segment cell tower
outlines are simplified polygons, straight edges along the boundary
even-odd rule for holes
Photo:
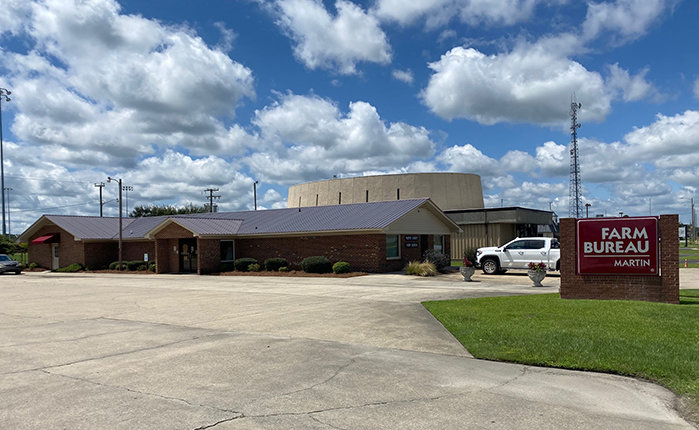
[[[577,111],[583,106],[575,101],[575,93],[571,98],[571,109],[569,113],[571,117],[571,131],[570,160],[570,175],[569,198],[569,217],[574,218],[582,218],[581,188],[580,168],[577,138],[577,129],[582,126],[577,121]]]

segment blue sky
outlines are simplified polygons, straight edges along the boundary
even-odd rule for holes
[[[127,204],[205,202],[203,189],[220,188],[220,210],[252,209],[252,183],[258,180],[258,205],[265,208],[286,207],[287,186],[308,181],[369,174],[437,171],[481,174],[487,206],[514,205],[554,210],[563,217],[568,215],[570,97],[573,91],[581,105],[579,130],[583,197],[594,213],[641,215],[678,212],[682,221],[689,221],[689,202],[699,185],[699,61],[693,42],[699,39],[699,2],[667,0],[627,0],[584,2],[565,0],[378,0],[366,2],[297,0],[251,1],[142,1],[7,0],[0,22],[0,87],[10,88],[12,101],[2,105],[6,187],[10,187],[12,231],[18,233],[43,213],[90,215],[99,214],[97,184],[110,175],[133,187]],[[116,187],[109,183],[105,189],[105,215],[117,215]]]

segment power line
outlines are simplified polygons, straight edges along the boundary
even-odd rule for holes
[[[97,203],[98,202],[92,201],[88,202],[69,205],[45,208],[38,208],[26,210],[21,210],[13,211],[13,213],[30,212],[44,212],[48,210],[65,208],[67,207],[84,206]]]

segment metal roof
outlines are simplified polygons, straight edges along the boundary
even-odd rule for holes
[[[175,218],[169,217],[175,222],[198,235],[234,235],[239,232],[240,227],[243,223],[243,220],[235,219],[216,219],[196,217],[198,218],[182,217]]]
[[[172,216],[173,219],[195,217],[202,218],[239,219],[243,222],[237,234],[242,235],[271,234],[278,234],[302,232],[317,232],[356,230],[379,230],[385,228],[403,216],[426,203],[430,199],[412,199],[406,200],[313,207],[223,213],[193,214]]]
[[[252,211],[192,214],[134,218],[123,218],[122,239],[144,239],[155,230],[165,226],[164,222],[172,220],[198,235],[233,235],[284,234],[357,230],[382,230],[417,208],[427,204],[435,214],[439,214],[444,222],[453,226],[455,231],[459,227],[449,219],[428,198],[406,200],[340,205]],[[80,240],[118,239],[118,217],[67,216],[63,215],[46,215],[21,235],[27,235],[32,230],[39,227],[44,218],[65,230]]]

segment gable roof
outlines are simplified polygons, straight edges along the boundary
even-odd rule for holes
[[[148,239],[168,225],[174,222],[190,231],[196,236],[224,236],[279,235],[315,232],[322,233],[356,231],[383,231],[399,219],[419,208],[425,207],[453,231],[460,231],[459,227],[427,198],[406,200],[326,206],[252,211],[175,215],[137,218],[123,218],[122,238],[126,240]],[[39,229],[50,222],[69,232],[78,240],[101,240],[118,238],[118,217],[92,217],[53,215],[45,215],[20,235],[20,240],[25,241]]]

